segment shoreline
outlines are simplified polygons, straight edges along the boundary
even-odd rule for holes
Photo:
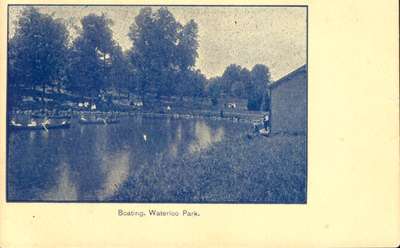
[[[192,110],[170,111],[145,111],[141,110],[121,111],[103,111],[73,110],[71,111],[59,111],[58,114],[60,115],[67,116],[68,115],[75,119],[85,114],[104,115],[115,115],[118,117],[143,117],[162,118],[185,119],[189,119],[204,118],[216,120],[229,120],[235,122],[244,122],[251,123],[261,121],[266,112],[249,112],[227,111],[223,111],[223,112],[215,110]],[[36,112],[32,110],[24,110],[26,111],[7,113],[11,116],[18,119],[19,118],[29,117]],[[41,118],[39,117],[32,117],[35,118]]]

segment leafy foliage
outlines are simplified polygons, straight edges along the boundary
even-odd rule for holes
[[[211,99],[213,105],[217,105],[218,104],[218,100],[220,97],[222,93],[222,82],[221,77],[210,78],[207,90],[207,95],[212,98]]]
[[[115,43],[112,38],[112,32],[110,28],[112,21],[105,16],[104,14],[100,16],[94,14],[90,14],[81,20],[82,28],[80,35],[74,41],[70,56],[70,68],[69,72],[71,89],[72,89],[89,96],[94,96],[98,94],[100,90],[108,86],[107,83],[111,62],[111,55],[115,50]]]
[[[198,44],[197,38],[198,28],[197,24],[192,20],[185,25],[179,23],[167,8],[160,8],[157,12],[152,12],[151,8],[143,8],[130,28],[129,36],[133,43],[133,48],[130,54],[130,60],[137,70],[139,75],[140,85],[140,90],[142,94],[146,92],[155,94],[158,96],[164,95],[168,96],[175,95],[200,95],[194,89],[202,90],[206,78],[199,71],[194,70],[195,61],[198,56],[197,52]]]
[[[261,110],[262,107],[264,110],[269,110],[269,97],[267,93],[267,87],[271,80],[270,77],[270,73],[268,67],[264,65],[260,64],[256,64],[251,71],[251,80],[252,84],[249,90],[248,95],[248,108],[251,110]]]
[[[268,110],[269,106],[268,85],[271,81],[268,67],[264,65],[260,64],[255,65],[250,72],[247,68],[243,68],[239,65],[231,64],[225,70],[221,77],[214,78],[209,81],[208,94],[212,98],[213,104],[217,104],[217,99],[221,97],[228,96],[247,99],[248,103],[247,106],[249,110]]]
[[[81,28],[72,25],[68,27],[77,29],[78,35],[71,43],[68,38],[68,32],[64,24],[59,20],[55,20],[52,16],[41,13],[34,8],[26,8],[18,22],[18,26],[14,37],[9,40],[8,59],[8,76],[13,102],[19,102],[21,95],[21,90],[41,86],[44,93],[45,85],[61,87],[74,91],[76,95],[95,97],[110,88],[135,94],[143,97],[147,95],[156,96],[202,97],[209,96],[215,106],[219,98],[234,97],[248,100],[248,109],[253,110],[268,109],[269,105],[267,86],[270,81],[269,68],[261,64],[255,65],[251,70],[236,64],[232,64],[227,67],[221,76],[207,80],[200,70],[195,68],[199,45],[198,38],[199,27],[193,19],[182,25],[165,6],[153,11],[149,6],[141,9],[131,25],[128,35],[132,43],[132,48],[124,52],[120,46],[113,40],[111,26],[113,21],[104,15],[89,14],[81,19]]]
[[[115,45],[111,53],[110,61],[111,61],[108,78],[109,82],[108,82],[111,87],[120,91],[125,91],[130,92],[137,93],[138,88],[138,84],[137,75],[136,71],[132,64],[129,62],[128,53],[124,53],[119,45]]]
[[[191,69],[195,66],[196,59],[198,56],[197,50],[199,45],[197,40],[198,36],[198,25],[194,20],[190,20],[187,24],[183,26],[182,30],[178,33],[179,41],[177,48],[177,54],[179,66],[182,71]]]
[[[55,20],[52,16],[39,13],[35,8],[28,8],[23,11],[21,16],[17,23],[17,26],[14,37],[9,42],[9,48],[8,53],[9,57],[8,64],[8,75],[10,83],[11,91],[17,93],[24,88],[30,88],[34,89],[39,85],[42,89],[44,94],[45,87],[62,83],[66,63],[68,35],[65,25],[59,20]]]

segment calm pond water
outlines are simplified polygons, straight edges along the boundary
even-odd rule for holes
[[[121,119],[121,123],[109,125],[82,125],[75,123],[68,129],[51,130],[47,132],[43,131],[18,131],[9,133],[7,174],[8,182],[8,200],[13,201],[99,201],[111,199],[121,185],[141,167],[151,165],[160,153],[164,158],[173,159],[183,155],[188,155],[198,153],[206,149],[211,145],[222,140],[227,137],[237,135],[239,130],[248,130],[248,125],[223,121],[198,119],[184,120],[131,117]]]

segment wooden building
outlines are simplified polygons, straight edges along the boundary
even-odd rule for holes
[[[270,85],[271,106],[271,132],[274,133],[299,134],[306,134],[307,130],[307,66],[304,65]]]

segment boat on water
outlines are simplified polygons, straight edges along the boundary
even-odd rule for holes
[[[50,129],[61,129],[70,128],[71,123],[67,120],[57,121],[53,121],[49,119],[40,122],[34,121],[29,122],[31,123],[19,123],[12,119],[9,125],[10,129],[15,131],[22,130],[43,130],[47,131]]]
[[[71,112],[69,111],[37,111],[30,114],[31,118],[38,118],[47,119],[45,118],[52,119],[71,119]]]
[[[79,121],[77,121],[81,124],[99,124],[97,125],[112,124],[113,124],[121,122],[117,119],[103,118],[91,119],[87,119],[84,117],[80,117]]]
[[[51,115],[47,116],[49,115],[37,114],[31,114],[32,118],[46,118],[46,117],[50,119],[71,119],[71,115]]]
[[[102,125],[119,123],[120,121],[117,117],[113,116],[106,116],[88,115],[81,115],[78,121],[81,124],[95,124]]]

